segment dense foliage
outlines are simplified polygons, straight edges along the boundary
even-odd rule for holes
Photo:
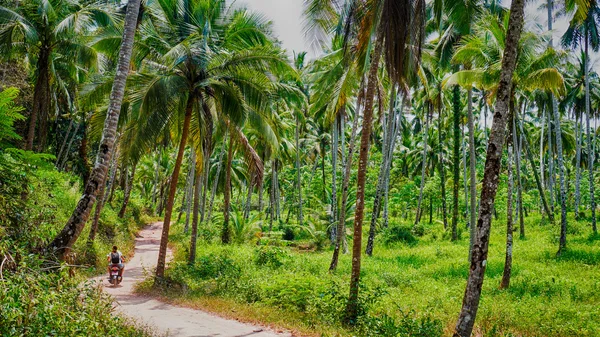
[[[61,259],[73,264],[100,265],[99,257],[113,242],[130,252],[134,232],[151,217],[162,217],[164,225],[153,286],[176,285],[178,298],[216,298],[296,315],[295,325],[333,326],[332,330],[367,335],[471,335],[480,302],[481,308],[475,329],[490,335],[593,335],[599,328],[590,317],[597,313],[594,277],[598,272],[597,202],[600,93],[600,76],[593,70],[590,54],[599,48],[600,7],[597,1],[547,2],[548,26],[524,24],[524,0],[513,0],[510,5],[478,0],[305,0],[306,34],[321,51],[314,59],[284,50],[267,18],[224,0],[131,0],[127,3],[48,0],[3,1],[0,7],[0,54],[3,64],[0,103],[0,226],[5,260],[13,263],[9,278],[26,271],[14,255],[30,256],[38,266],[32,283],[60,288],[60,277],[41,273],[42,263],[50,263],[58,272]],[[557,12],[568,17],[569,27],[557,47],[550,32]],[[176,261],[167,269],[168,240],[176,241]],[[450,326],[464,295],[458,325]],[[549,301],[558,305],[552,315],[543,310]],[[30,88],[15,79],[14,72],[27,77]],[[19,99],[12,84],[28,91]],[[12,290],[23,286],[13,279]],[[6,64],[18,65],[11,73]],[[27,109],[16,108],[15,99]]]

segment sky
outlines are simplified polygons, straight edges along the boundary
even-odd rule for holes
[[[291,57],[294,52],[307,51],[309,60],[317,56],[310,46],[310,44],[303,31],[303,0],[235,0],[236,4],[245,5],[251,9],[264,14],[266,18],[273,22],[273,28],[275,33]],[[537,0],[535,1],[528,1],[526,7],[526,23],[531,28],[537,24],[543,27],[547,27],[547,10],[539,6],[546,1]],[[560,38],[568,27],[568,18],[559,18],[554,24],[554,45],[560,44]],[[591,57],[594,69],[600,70],[599,64],[595,62],[600,56],[596,54]],[[504,0],[503,3],[509,4],[509,0]]]

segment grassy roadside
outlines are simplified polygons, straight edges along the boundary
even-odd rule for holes
[[[114,243],[118,245],[125,255],[133,251],[135,233],[146,223],[153,219],[143,214],[141,201],[133,196],[127,216],[120,220],[116,215],[122,197],[117,193],[114,200],[103,211],[100,223],[100,231],[92,250],[87,250],[86,242],[89,230],[88,224],[74,248],[75,256],[74,267],[49,263],[42,257],[41,251],[64,225],[80,196],[80,180],[69,174],[57,172],[50,165],[37,169],[33,175],[28,176],[28,193],[22,204],[17,204],[8,210],[19,217],[17,222],[0,222],[0,260],[4,261],[1,274],[0,285],[0,336],[46,335],[67,336],[99,336],[148,337],[154,335],[154,331],[115,314],[111,300],[101,290],[87,282],[88,277],[105,271],[105,256]]]
[[[374,257],[364,259],[362,275],[363,287],[361,303],[364,310],[356,329],[348,329],[339,323],[342,317],[350,270],[350,256],[342,256],[338,271],[332,274],[327,271],[331,251],[304,251],[291,247],[257,246],[256,242],[224,247],[212,240],[202,242],[198,247],[196,265],[186,265],[189,237],[181,232],[182,226],[175,225],[171,237],[176,252],[167,274],[167,281],[161,296],[171,302],[199,308],[233,318],[296,331],[300,335],[342,336],[363,335],[392,335],[431,336],[449,333],[457,316],[468,271],[467,254],[468,239],[464,238],[454,244],[445,239],[445,234],[434,225],[424,227],[422,236],[394,243],[386,232],[379,237]],[[502,219],[494,222],[486,279],[477,323],[480,333],[486,336],[596,336],[599,330],[600,297],[600,239],[589,236],[587,222],[570,221],[569,250],[559,258],[555,258],[557,229],[542,223],[540,218],[531,216],[526,224],[528,238],[515,240],[513,276],[509,290],[498,290],[503,271],[505,230]],[[140,287],[140,292],[148,291],[152,285],[148,282]]]

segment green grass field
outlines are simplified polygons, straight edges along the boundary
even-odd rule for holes
[[[348,336],[357,334],[423,336],[449,334],[459,312],[468,273],[468,232],[464,231],[461,241],[453,243],[446,239],[442,230],[435,225],[425,225],[425,234],[412,244],[398,243],[386,246],[378,236],[373,257],[363,257],[361,300],[364,310],[357,328],[349,329],[340,324],[350,276],[350,255],[342,255],[338,269],[334,274],[327,272],[332,251],[302,251],[293,247],[273,247],[257,246],[255,240],[248,244],[224,247],[216,243],[199,242],[197,263],[191,268],[185,263],[188,250],[188,237],[181,232],[181,226],[175,226],[172,238],[176,248],[176,257],[167,275],[173,283],[165,295],[173,300],[219,312],[226,315],[292,329],[310,335],[311,331],[328,335]],[[585,222],[570,221],[567,252],[556,258],[558,227],[542,225],[540,217],[532,216],[526,220],[527,239],[520,239],[515,232],[513,270],[510,288],[505,290],[498,289],[503,272],[505,248],[505,220],[501,219],[493,222],[488,264],[481,302],[476,324],[478,332],[486,336],[600,336],[600,240],[589,236],[590,231]]]

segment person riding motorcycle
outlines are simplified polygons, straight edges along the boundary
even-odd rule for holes
[[[113,265],[117,265],[119,269],[119,277],[122,277],[124,269],[124,265],[125,259],[122,254],[118,249],[117,246],[113,246],[111,252],[107,255],[108,265],[108,269],[109,279],[110,277],[111,268]]]

